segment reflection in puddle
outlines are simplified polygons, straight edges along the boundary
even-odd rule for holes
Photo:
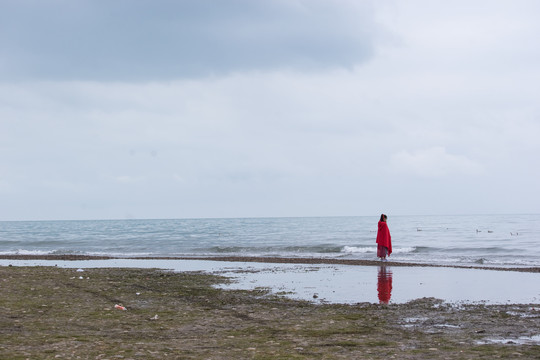
[[[121,267],[126,268],[156,268],[182,272],[203,271],[232,278],[234,282],[219,285],[220,288],[247,290],[257,288],[267,288],[290,298],[321,302],[354,304],[362,302],[389,302],[399,304],[422,298],[433,298],[452,303],[459,307],[461,303],[504,304],[532,304],[528,311],[508,307],[509,315],[517,315],[523,317],[539,317],[540,285],[537,273],[472,269],[409,267],[386,267],[382,264],[377,266],[280,264],[256,263],[234,263],[223,261],[147,259],[148,260],[128,259],[66,261],[32,260],[0,260],[0,266],[53,266],[78,269]],[[392,283],[392,272],[400,279],[396,283]]]
[[[384,266],[380,266],[378,273],[378,280],[377,287],[379,303],[384,304],[388,304],[390,300],[391,296],[392,286],[392,271]]]

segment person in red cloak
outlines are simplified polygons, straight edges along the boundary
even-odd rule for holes
[[[380,220],[378,223],[378,230],[377,234],[376,243],[378,244],[377,249],[377,257],[381,258],[382,261],[387,261],[386,258],[388,255],[389,257],[392,252],[391,236],[387,224],[387,217],[385,214],[381,214]]]

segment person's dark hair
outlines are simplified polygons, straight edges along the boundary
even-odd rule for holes
[[[380,221],[385,221],[386,218],[387,220],[387,216],[385,214],[381,214]]]

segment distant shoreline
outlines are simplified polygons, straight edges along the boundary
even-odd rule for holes
[[[21,255],[17,254],[9,255],[0,255],[0,259],[9,260],[34,260],[67,261],[81,261],[122,259],[141,260],[196,260],[217,261],[240,262],[271,263],[296,264],[318,264],[364,266],[378,266],[382,265],[400,267],[436,267],[503,271],[514,271],[521,272],[540,273],[540,267],[504,267],[482,266],[450,265],[403,262],[396,262],[390,261],[385,263],[375,260],[334,259],[330,258],[312,258],[270,257],[236,256],[195,257],[184,257],[180,256],[174,257],[145,256],[145,257],[136,256],[132,257],[77,255],[68,254],[62,255]]]

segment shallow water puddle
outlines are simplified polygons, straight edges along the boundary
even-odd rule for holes
[[[139,268],[156,268],[177,271],[204,271],[230,277],[234,282],[219,286],[225,289],[244,289],[268,288],[273,294],[322,303],[405,303],[418,298],[431,297],[454,303],[519,304],[540,304],[540,274],[509,271],[445,268],[415,267],[325,265],[249,263],[201,260],[112,259],[106,260],[63,261],[31,260],[0,260],[0,266],[56,266],[68,268],[132,267]]]
[[[275,270],[244,273],[238,272],[234,274],[235,282],[222,287],[232,289],[246,289],[255,283],[259,287],[267,288],[274,292],[279,291],[286,292],[288,297],[324,303],[358,303],[362,302],[381,303],[405,303],[412,300],[425,297],[432,297],[455,303],[517,304],[540,303],[540,275],[535,273],[446,268],[423,268],[379,266],[328,266],[322,265],[318,267],[318,271],[306,271],[304,266],[296,265]]]

